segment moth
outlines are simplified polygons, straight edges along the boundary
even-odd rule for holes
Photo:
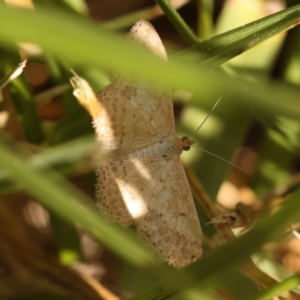
[[[98,139],[102,146],[101,150],[105,155],[96,168],[98,176],[97,205],[113,219],[126,226],[134,225],[138,233],[147,244],[161,254],[162,258],[177,268],[181,268],[195,261],[202,256],[201,235],[201,228],[191,192],[183,166],[180,159],[180,154],[185,150],[189,150],[194,142],[186,137],[177,138],[175,129],[171,89],[157,89],[154,83],[131,79],[121,75],[117,75],[113,79],[111,84],[102,90],[96,98],[92,96],[92,91],[84,80],[79,77],[72,78],[71,82],[76,89],[74,94],[90,113],[94,119],[93,123]],[[149,22],[142,20],[134,25],[130,31],[128,38],[141,46],[150,50],[163,59],[168,58],[161,40],[153,27]]]

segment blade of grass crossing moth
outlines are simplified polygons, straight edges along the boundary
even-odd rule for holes
[[[27,166],[19,159],[8,152],[4,144],[0,142],[1,147],[0,152],[0,164],[4,170],[8,172],[13,180],[21,183],[26,190],[36,197],[48,208],[72,222],[78,222],[87,230],[117,253],[129,261],[140,266],[147,266],[156,264],[153,254],[138,242],[128,230],[118,227],[103,219],[99,213],[91,203],[91,200],[81,192],[65,182],[58,174],[48,171],[46,177],[40,172],[38,172]],[[117,245],[123,245],[121,248]]]
[[[35,12],[9,8],[2,5],[0,12],[0,16],[5,26],[0,28],[0,40],[5,41],[4,45],[8,46],[10,40],[19,39],[36,42],[52,53],[76,64],[80,55],[82,64],[100,66],[119,72],[128,72],[139,77],[151,79],[164,84],[189,90],[197,95],[203,96],[203,105],[213,102],[221,95],[235,95],[235,104],[240,103],[240,99],[246,102],[249,107],[256,107],[270,114],[280,114],[298,119],[299,113],[298,95],[294,90],[280,84],[247,83],[242,87],[228,77],[218,74],[216,80],[216,74],[192,65],[172,61],[166,65],[154,57],[137,49],[134,50],[120,39],[81,19],[75,18],[57,11],[51,10]],[[300,14],[298,5],[292,9],[287,10],[281,16],[283,21],[294,25]],[[269,37],[276,29],[274,24],[265,32]],[[227,48],[216,50],[219,54],[226,54]],[[57,17],[55,21],[51,17],[54,13]],[[82,56],[82,53],[89,53],[89,56]],[[245,109],[245,105],[241,105],[241,109]],[[63,33],[57,37],[57,32]],[[114,56],[113,60],[106,58]],[[281,101],[285,97],[285,104]],[[237,32],[244,29],[240,27]],[[271,17],[277,18],[277,15]],[[198,84],[201,79],[201,85]],[[47,39],[45,34],[47,31]]]

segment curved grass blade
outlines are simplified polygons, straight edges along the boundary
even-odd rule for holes
[[[292,28],[298,25],[300,21],[300,4],[292,7],[240,27],[222,34],[216,36],[208,40],[198,43],[192,47],[177,54],[175,57],[190,63],[198,63],[209,66],[211,68],[215,68],[235,57],[252,48],[264,41],[281,32]]]
[[[74,64],[91,65],[109,69],[113,71],[127,73],[140,78],[151,79],[166,85],[170,85],[176,88],[186,89],[201,97],[203,102],[210,103],[212,99],[217,99],[221,95],[228,95],[233,104],[244,102],[239,109],[247,109],[251,107],[262,110],[268,114],[284,115],[298,120],[300,112],[298,101],[299,91],[279,84],[249,83],[245,82],[242,86],[234,80],[226,76],[219,74],[218,75],[207,72],[207,69],[185,63],[173,62],[167,64],[152,55],[125,43],[123,39],[105,31],[85,20],[51,9],[45,10],[41,9],[37,12],[6,7],[1,4],[0,17],[4,25],[0,27],[0,39],[5,47],[9,47],[16,40],[20,40],[38,43],[53,54]],[[300,6],[295,6],[292,24],[296,23],[295,19],[299,17]],[[265,34],[271,37],[275,25]],[[52,15],[56,15],[56,20],[53,19]],[[222,51],[226,54],[226,47]],[[281,99],[285,99],[284,104]],[[246,102],[249,107],[245,107]]]
[[[67,175],[78,174],[76,171],[78,162],[79,162],[92,153],[97,147],[97,143],[94,136],[86,136],[88,137],[83,137],[70,142],[65,143],[58,146],[47,149],[40,153],[36,154],[29,158],[27,158],[25,164],[29,167],[33,169],[41,171],[45,171],[48,169],[58,169],[62,174]],[[6,193],[13,190],[20,188],[20,184],[13,182],[10,178],[7,172],[1,170],[0,175],[0,193]],[[89,166],[85,161],[85,166],[87,170],[92,169],[92,162]],[[85,171],[80,168],[80,172]]]
[[[260,292],[259,294],[247,298],[247,300],[266,300],[271,299],[284,293],[285,292],[290,290],[294,288],[300,284],[300,274],[296,274],[279,283],[265,290]]]
[[[157,264],[154,255],[133,236],[129,231],[114,224],[105,219],[98,211],[94,205],[92,205],[93,201],[82,192],[66,182],[56,173],[48,171],[46,175],[43,173],[35,170],[27,165],[20,159],[16,155],[12,155],[7,149],[4,143],[0,142],[1,147],[0,152],[0,162],[1,168],[9,172],[11,179],[20,184],[29,192],[34,196],[40,200],[42,204],[62,217],[72,222],[77,222],[94,236],[100,240],[110,248],[125,259],[139,266],[147,266]]]
[[[167,288],[162,282],[154,285],[152,289],[150,288],[135,295],[132,299],[166,299],[174,295],[181,293],[181,299],[186,299],[184,293],[190,291],[194,293],[199,293],[199,298],[206,289],[214,285],[219,285],[224,276],[229,276],[230,270],[237,266],[241,265],[243,260],[251,255],[257,249],[265,243],[272,240],[282,233],[282,229],[290,223],[292,219],[296,218],[299,212],[300,206],[299,198],[300,196],[300,190],[285,202],[281,210],[268,218],[263,219],[250,231],[238,239],[203,256],[200,260],[184,269],[184,271],[190,275],[188,282],[177,282],[175,278],[170,275],[164,282],[168,284]]]

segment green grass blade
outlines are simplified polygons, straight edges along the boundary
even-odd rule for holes
[[[213,27],[214,29],[213,20],[213,9],[214,1],[210,0],[197,0],[197,6],[198,20],[197,29],[198,35],[201,40],[205,40],[211,37],[213,33]]]
[[[185,63],[174,62],[166,64],[154,56],[128,45],[120,38],[101,29],[90,22],[53,10],[41,10],[37,13],[33,11],[12,8],[1,6],[0,17],[4,25],[0,27],[0,39],[7,47],[15,40],[24,40],[38,43],[53,54],[76,64],[84,64],[107,68],[113,71],[127,73],[143,78],[155,80],[163,84],[189,90],[197,96],[201,96],[203,105],[210,103],[211,99],[218,99],[220,95],[231,97],[232,104],[243,102],[240,108],[248,110],[252,107],[264,111],[269,114],[277,114],[299,119],[300,109],[298,102],[298,91],[280,84],[246,83],[242,86],[234,80],[219,74],[208,73],[206,69],[201,69],[195,65],[190,66]],[[295,13],[299,16],[299,5]],[[273,34],[271,28],[268,35]],[[52,15],[57,15],[54,20]],[[284,104],[281,99],[285,99]]]
[[[224,276],[230,276],[230,270],[241,264],[243,260],[249,257],[256,250],[265,243],[272,240],[280,235],[286,227],[290,224],[291,220],[297,217],[300,207],[299,196],[300,198],[300,190],[285,202],[281,210],[268,218],[261,219],[256,226],[250,231],[238,239],[203,256],[200,260],[184,269],[185,272],[191,274],[189,282],[177,282],[175,278],[171,275],[165,280],[173,289],[164,287],[162,283],[154,285],[152,289],[150,288],[137,294],[133,299],[147,299],[155,300],[158,292],[161,296],[159,299],[166,299],[172,295],[182,293],[181,299],[186,299],[185,293],[193,292],[195,294],[199,293],[199,298],[203,291],[214,285],[219,285]]]
[[[300,274],[294,274],[296,275],[290,277],[283,281],[263,291],[256,295],[250,297],[246,299],[248,300],[266,300],[271,299],[281,294],[294,288],[300,284]]]
[[[206,41],[198,43],[189,49],[185,50],[175,56],[177,57],[191,63],[196,62],[209,65],[211,67],[216,67],[250,49],[264,41],[281,32],[292,28],[298,24],[300,20],[300,4],[292,7],[240,27],[222,34],[216,36]]]
[[[17,67],[16,67],[5,75],[0,81],[0,90],[2,93],[3,88],[7,86],[13,79],[17,77],[21,74],[26,66],[27,61],[25,60],[20,63],[19,63]],[[0,102],[1,101],[4,99],[0,98]]]
[[[25,164],[30,168],[41,171],[45,171],[50,168],[53,169],[58,169],[62,174],[67,175],[75,175],[78,168],[77,164],[94,151],[98,145],[97,145],[94,135],[79,138],[70,142],[65,143],[58,146],[47,149],[40,153],[34,155],[26,160]],[[0,175],[0,193],[6,193],[20,187],[20,184],[13,182],[10,178],[7,172],[1,170]],[[90,170],[92,167],[90,162],[89,167],[85,162],[85,166]],[[82,166],[80,170],[82,173]]]
[[[0,158],[0,164],[3,169],[7,171],[15,182],[21,183],[24,188],[38,199],[49,209],[55,212],[60,216],[72,222],[78,222],[93,235],[125,259],[140,266],[148,266],[155,263],[154,255],[144,247],[140,243],[129,231],[107,221],[99,213],[95,206],[90,203],[94,202],[77,189],[64,181],[57,173],[47,171],[47,177],[42,173],[35,170],[26,165],[23,161],[10,154],[5,145],[1,141]]]
[[[10,93],[11,98],[13,102],[18,120],[22,128],[27,141],[36,144],[41,144],[44,138],[44,137],[40,122],[31,93],[30,92],[29,86],[25,78],[24,74],[22,74],[14,79],[8,86]],[[1,51],[3,66],[5,73],[10,73],[20,62],[19,55],[15,52],[9,52],[11,53]]]
[[[155,0],[155,1],[161,8],[164,12],[165,14],[181,36],[186,41],[190,44],[194,45],[194,44],[199,42],[198,38],[197,37],[190,28],[185,22],[179,14],[173,7],[168,0]]]

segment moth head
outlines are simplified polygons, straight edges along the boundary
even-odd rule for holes
[[[185,151],[186,151],[190,150],[191,146],[196,142],[194,140],[190,140],[187,136],[185,136],[180,139],[184,152]]]

